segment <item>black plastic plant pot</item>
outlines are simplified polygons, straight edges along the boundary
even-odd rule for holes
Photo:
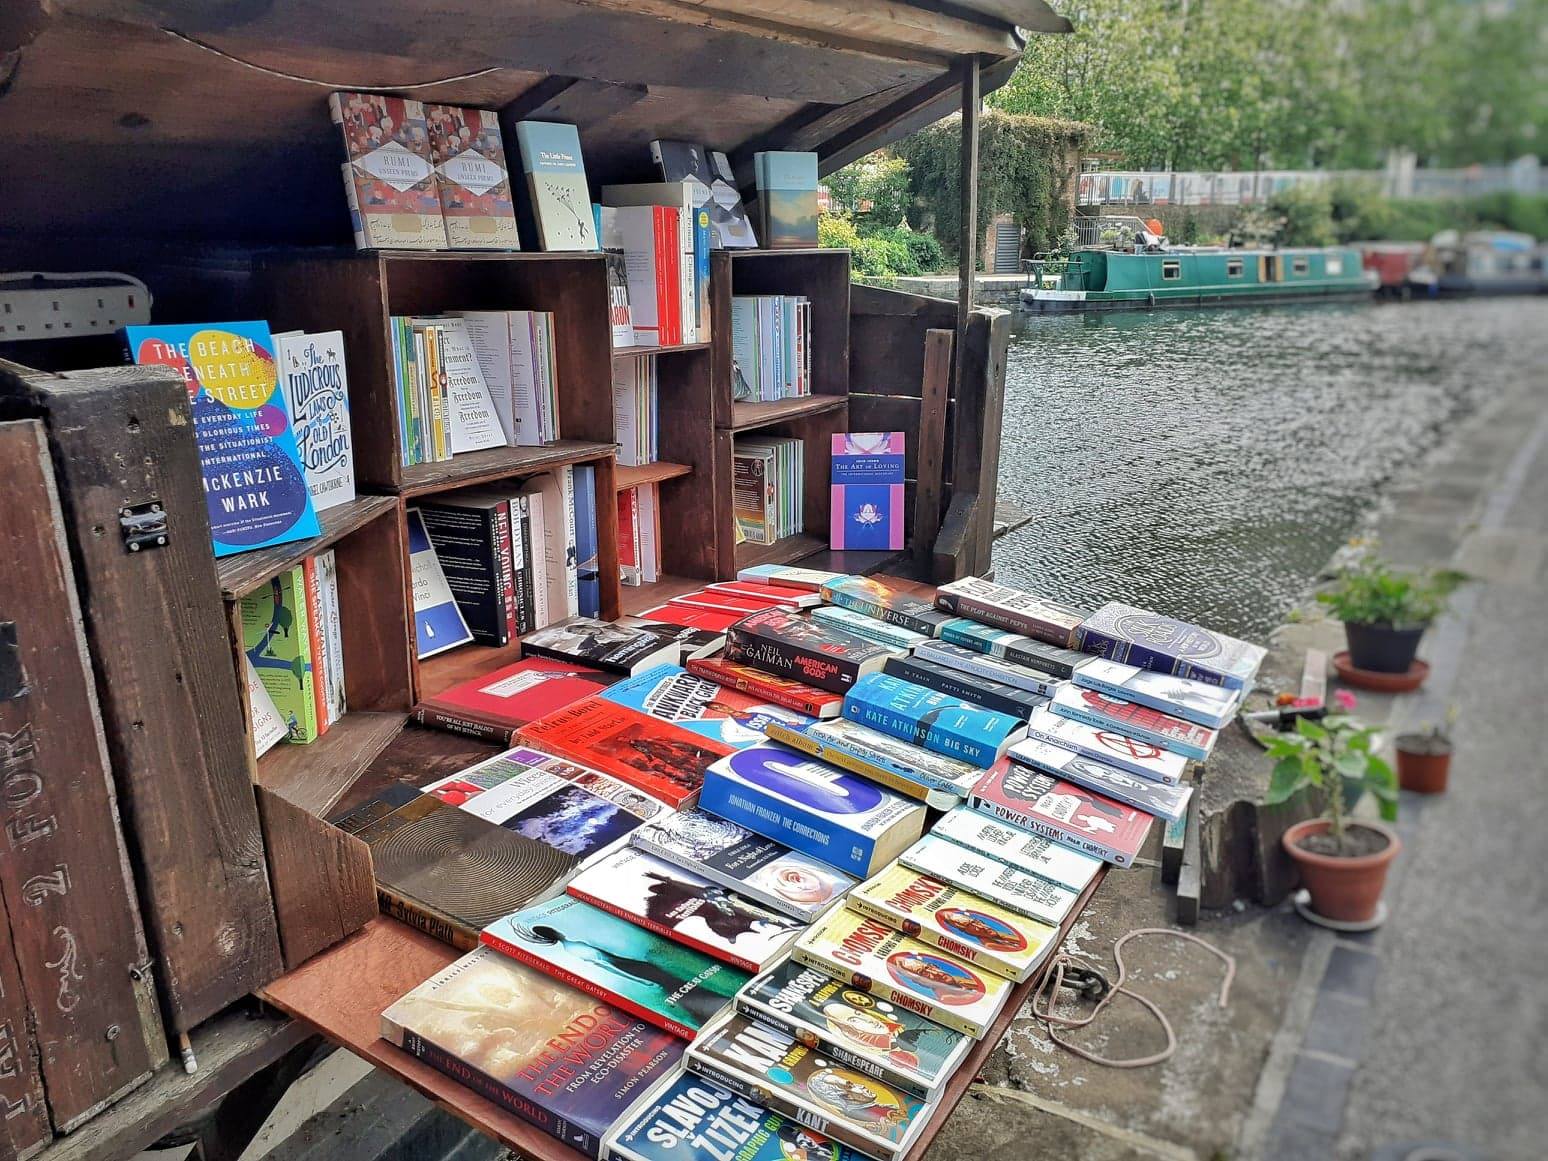
[[[1386,624],[1345,622],[1344,626],[1351,664],[1356,668],[1372,672],[1398,674],[1407,673],[1412,665],[1421,639],[1427,626],[1395,626]]]

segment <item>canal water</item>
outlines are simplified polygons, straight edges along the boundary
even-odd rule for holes
[[[1275,627],[1380,499],[1382,484],[1444,439],[1450,427],[1515,378],[1548,374],[1548,297],[1466,301],[1191,310],[1017,318],[1009,350],[1000,476],[1000,497],[1034,518],[998,543],[994,559],[1000,580],[1090,609],[1112,599],[1169,612],[1230,632],[1260,637]]]

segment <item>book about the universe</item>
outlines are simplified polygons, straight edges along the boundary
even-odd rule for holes
[[[891,587],[872,577],[846,575],[837,577],[821,586],[821,596],[828,602],[904,628],[928,637],[938,637],[941,625],[949,619],[947,615],[935,609],[929,601]]]

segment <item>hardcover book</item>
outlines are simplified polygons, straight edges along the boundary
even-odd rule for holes
[[[1071,750],[1138,776],[1173,785],[1179,782],[1187,766],[1188,758],[1153,743],[1132,737],[1112,729],[1100,729],[1041,708],[1028,721],[1027,737]]]
[[[631,845],[604,855],[576,874],[566,888],[569,894],[665,937],[749,972],[761,971],[784,954],[791,940],[806,925],[800,920],[777,913],[699,875]]]
[[[883,673],[873,673],[862,676],[845,698],[844,715],[850,720],[924,748],[986,769],[1001,757],[1011,744],[1026,735],[1025,722],[1005,713],[984,709]]]
[[[762,584],[800,589],[806,591],[816,592],[826,585],[847,575],[786,565],[766,564],[739,569],[737,580],[755,584]]]
[[[617,678],[586,666],[539,657],[530,657],[451,687],[416,704],[413,718],[420,724],[508,746],[520,727],[604,689]]]
[[[589,697],[520,728],[517,735],[526,743],[567,757],[615,776],[678,809],[696,803],[708,764],[734,752],[731,747],[599,697]]]
[[[1082,722],[1101,730],[1118,731],[1132,738],[1150,742],[1194,760],[1202,761],[1208,759],[1218,737],[1217,731],[1140,704],[1112,697],[1098,690],[1070,685],[1056,692],[1049,708],[1056,714]]]
[[[422,660],[473,640],[473,636],[466,623],[450,588],[419,511],[411,507],[406,514],[411,573],[412,601],[415,622],[417,657]]]
[[[180,373],[186,385],[214,551],[216,558],[317,536],[320,532],[284,391],[280,386],[274,343],[266,322],[252,321],[206,325],[130,326],[123,329],[129,357],[134,364],[167,366]]]
[[[709,1025],[688,1049],[687,1066],[750,1100],[787,1115],[838,1142],[855,1148],[880,1161],[894,1161],[902,1156],[917,1137],[930,1110],[921,1100],[880,1080],[826,1059],[815,1049],[796,1040],[791,1034],[731,1012]]]
[[[897,625],[928,637],[936,637],[948,617],[931,606],[928,601],[894,589],[873,578],[860,576],[839,576],[823,584],[820,591],[824,601]]]
[[[798,939],[792,953],[794,959],[822,970],[861,991],[977,1039],[985,1035],[1008,1000],[1013,987],[1010,981],[846,907],[835,909]]]
[[[314,741],[324,728],[318,717],[318,683],[321,679],[320,660],[313,652],[309,608],[302,566],[298,565],[282,572],[240,601],[244,652],[281,718],[288,741],[302,743]]]
[[[939,587],[937,594],[937,605],[953,614],[982,622],[993,627],[1028,636],[1062,648],[1075,648],[1077,641],[1077,633],[1085,613],[1070,606],[973,576],[969,576]]]
[[[725,631],[740,619],[742,614],[695,606],[679,605],[668,602],[642,611],[637,619],[651,621],[656,623],[703,629],[720,637],[721,645],[717,648],[723,648]]]
[[[889,658],[882,671],[886,674],[970,704],[1009,715],[1024,722],[1033,710],[1049,703],[1049,698],[982,676],[976,676],[920,657]]]
[[[898,1005],[876,999],[821,970],[789,959],[752,981],[736,996],[735,1009],[752,1020],[783,1030],[847,1066],[928,1101],[958,1068],[972,1043],[971,1039]]]
[[[812,619],[864,638],[892,650],[906,652],[911,650],[920,643],[931,639],[924,635],[847,608],[826,605],[810,610]]]
[[[763,670],[724,659],[711,657],[687,661],[688,672],[727,687],[814,718],[825,719],[838,717],[842,711],[842,695],[813,687],[794,680],[773,675]]]
[[[974,809],[1037,834],[1056,840],[1121,867],[1131,866],[1148,833],[1152,820],[1149,814],[1015,762],[1006,759],[995,766],[976,789],[970,803]]]
[[[447,244],[453,249],[518,250],[519,240],[506,157],[497,112],[436,104],[425,105],[432,161],[435,167]]]
[[[899,856],[899,862],[907,867],[1055,928],[1063,922],[1075,905],[1078,894],[1060,885],[933,835],[927,835]]]
[[[940,635],[942,642],[958,646],[1060,679],[1069,679],[1081,668],[1095,660],[1090,655],[1038,641],[1027,636],[998,629],[967,618],[953,617],[942,625]]]
[[[830,505],[830,546],[835,550],[900,550],[904,545],[904,432],[834,433],[831,438]]]
[[[1166,616],[1112,601],[1091,616],[1081,625],[1079,647],[1085,652],[1154,672],[1179,676],[1230,689],[1249,688],[1267,652],[1262,647]]]
[[[518,199],[522,233],[548,251],[595,251],[600,249],[576,126],[538,121],[517,122],[515,131],[526,179],[525,197]]]
[[[355,499],[355,476],[342,331],[315,334],[293,333],[274,336],[280,381],[283,386],[302,468],[316,513]]]
[[[731,748],[739,749],[764,742],[764,726],[772,720],[800,724],[813,720],[809,717],[696,676],[678,666],[669,664],[655,667],[617,683],[601,695],[608,700],[698,734]]]
[[[799,726],[771,722],[764,730],[770,739],[939,808],[947,809],[969,793],[983,773],[982,768],[960,759],[936,753],[847,719],[841,719]]]
[[[1020,665],[965,647],[942,641],[925,642],[916,652],[916,658],[938,665],[957,670],[976,679],[981,678],[996,682],[1039,696],[1048,697],[1063,683],[1044,671]]]
[[[1057,943],[1058,929],[900,864],[893,864],[849,894],[845,906],[1016,982],[1025,981]]]
[[[631,676],[658,665],[676,661],[677,646],[645,628],[626,626],[589,617],[573,616],[523,637],[522,645],[525,653],[588,666],[625,676]]]
[[[771,743],[734,753],[711,766],[704,776],[703,808],[818,859],[852,875],[867,876],[919,836],[924,824],[925,808],[857,776]]]
[[[684,1070],[645,1096],[615,1127],[604,1143],[603,1161],[866,1161],[862,1154],[831,1141],[801,1123],[749,1102],[694,1072]]]
[[[599,1157],[601,1138],[644,1089],[675,1069],[684,1051],[679,1040],[485,946],[468,953],[390,1006],[381,1016],[382,1037],[589,1157]]]
[[[809,923],[853,885],[857,880],[730,821],[697,809],[669,812],[633,833],[631,841],[636,847],[804,923]]]
[[[817,203],[818,175],[817,154],[808,152],[769,152],[758,152],[754,156],[763,245],[769,249],[814,247],[818,244],[817,231],[818,207]]]
[[[975,853],[985,855],[1067,888],[1078,894],[1085,890],[1102,866],[1102,859],[1046,837],[1000,821],[966,805],[946,813],[930,832],[933,836],[946,839]]]
[[[356,249],[444,249],[447,243],[424,106],[418,101],[372,93],[336,92],[329,95],[332,121],[342,129],[346,158],[343,168]]]
[[[1163,674],[1100,658],[1091,658],[1081,668],[1074,682],[1077,686],[1098,690],[1113,697],[1143,705],[1211,729],[1221,729],[1230,722],[1241,705],[1244,692],[1168,674]]]
[[[482,941],[497,950],[688,1041],[727,1005],[749,978],[747,973],[570,896],[562,896],[496,920],[483,930]]]
[[[863,675],[879,671],[892,651],[857,636],[777,608],[751,614],[729,628],[725,658],[836,693],[847,693]]]
[[[1015,748],[1013,760],[1108,796],[1120,802],[1169,821],[1182,818],[1193,789],[1181,784],[1174,785],[1143,778],[1060,746],[1029,738]]]
[[[715,582],[707,586],[705,591],[724,594],[753,600],[765,605],[778,605],[797,610],[813,608],[822,604],[821,596],[814,592],[792,587],[743,581]]]
[[[652,157],[664,182],[688,182],[694,186],[694,208],[708,210],[714,249],[757,248],[757,240],[741,200],[731,168],[724,154],[711,151],[699,144],[673,140],[653,140],[650,145]]]

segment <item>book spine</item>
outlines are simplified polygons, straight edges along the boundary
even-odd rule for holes
[[[1202,710],[1178,703],[1169,702],[1086,673],[1082,670],[1074,675],[1074,684],[1078,687],[1090,689],[1120,700],[1126,700],[1207,728],[1218,730],[1230,721],[1230,715],[1214,715]]]
[[[1057,715],[1081,722],[1099,730],[1110,731],[1169,750],[1194,760],[1203,761],[1209,757],[1208,751],[1190,742],[1133,722],[1116,719],[1085,706],[1054,703],[1048,707]],[[1135,769],[1128,772],[1141,774],[1141,770]],[[1141,776],[1154,777],[1148,771]]]
[[[446,578],[447,584],[474,640],[481,644],[498,647],[508,644],[506,611],[501,586],[499,535],[495,510],[426,503],[418,506],[424,526]]]
[[[1133,859],[1126,853],[1094,840],[1061,828],[1027,812],[1015,810],[999,802],[975,795],[969,800],[972,808],[1034,834],[1104,860],[1120,867],[1129,867]]]
[[[518,634],[524,635],[538,628],[534,597],[534,576],[532,538],[528,496],[518,495],[510,498],[509,507],[512,523],[512,561],[517,599]]]
[[[917,664],[906,658],[888,658],[883,667],[884,673],[963,701],[1025,720],[1032,710],[1047,704],[1048,698],[994,682],[992,688],[970,681],[958,671]]]
[[[976,657],[984,655],[969,656],[932,649],[929,643],[925,643],[915,652],[919,658],[990,681],[997,681],[1039,696],[1050,696],[1058,687],[1058,681],[1038,673],[1023,674],[1005,671],[980,662]]]
[[[378,882],[377,889],[379,909],[384,913],[460,951],[474,950],[478,945],[479,936],[476,930],[454,919],[440,910],[397,892],[387,885]]]
[[[573,883],[566,888],[568,894],[619,918],[652,932],[672,942],[680,944],[705,955],[752,973],[760,972],[762,965],[686,935],[679,930],[643,914],[634,912],[601,897],[578,888]]]
[[[694,211],[694,243],[696,291],[698,311],[696,320],[699,342],[709,342],[711,335],[710,254],[714,242],[708,209],[701,208]]]
[[[937,596],[937,603],[954,614],[1063,648],[1074,648],[1077,631],[1039,619],[1019,610],[966,594],[942,592]]]
[[[420,705],[413,710],[413,720],[419,725],[509,747],[515,744],[516,727],[501,726],[454,714],[432,706]]]
[[[877,601],[841,588],[824,586],[821,592],[822,598],[830,603],[921,634],[928,637],[938,636],[942,618],[932,617],[926,618],[901,610],[895,609]]]
[[[910,651],[918,640],[909,630],[862,614],[847,619],[844,614],[853,611],[834,607],[822,606],[811,611],[814,619],[896,651]]]
[[[933,723],[917,712],[861,698],[852,691],[845,699],[844,715],[848,719],[936,753],[955,758],[987,769],[999,756],[999,750],[993,738],[982,732],[974,732],[972,723],[963,731],[949,730],[937,722]],[[966,707],[969,717],[981,717],[985,714]]]
[[[520,628],[515,583],[515,570],[513,556],[511,505],[508,500],[502,500],[491,509],[493,516],[494,562],[494,572],[499,591],[500,604],[503,609],[507,641],[519,636]]]
[[[812,717],[820,718],[831,714],[832,702],[827,699],[814,699],[783,686],[761,683],[744,676],[728,679],[726,675],[698,659],[687,662],[686,669],[695,675],[741,692],[752,694],[773,704],[792,709]]]
[[[342,717],[347,710],[342,633],[342,618],[338,586],[336,553],[330,550],[318,559],[327,560],[327,566],[320,569],[324,614],[324,642],[326,658],[325,695],[330,723]]]
[[[658,343],[661,347],[681,344],[681,322],[673,306],[677,301],[677,290],[675,241],[671,227],[676,220],[667,207],[656,207],[652,214],[652,235]]]
[[[685,1040],[693,1040],[696,1030],[621,995],[612,992],[570,971],[543,959],[487,930],[480,937],[483,943],[508,956],[598,999],[612,1007],[630,1014]]]
[[[841,828],[822,815],[770,798],[721,776],[712,771],[706,772],[699,803],[702,809],[736,823],[855,876],[867,877],[871,874],[876,848],[876,839]]]
[[[912,992],[830,961],[822,954],[804,946],[799,940],[792,949],[791,958],[804,965],[818,969],[847,984],[871,995],[973,1038],[980,1038],[986,1030],[976,1022],[964,1018],[944,1005],[937,1005]]]
[[[579,576],[577,562],[577,519],[573,467],[566,465],[556,470],[556,475],[560,485],[559,493],[564,511],[564,541],[565,597],[567,616],[576,616],[579,612]]]
[[[315,557],[306,557],[302,563],[302,568],[306,606],[306,631],[311,657],[312,697],[316,718],[316,732],[319,737],[327,732],[330,719],[327,695],[327,655],[325,649],[324,613],[320,578]]]
[[[905,771],[878,755],[862,755],[849,749],[839,747],[777,722],[770,722],[765,725],[765,734],[771,739],[830,764],[862,776],[914,799],[925,801],[933,788],[952,794],[960,794],[960,789],[930,779],[928,783],[923,772]]]
[[[860,892],[851,892],[844,904],[855,911],[966,961],[974,963],[997,975],[1020,983],[1032,971],[1032,965],[1013,965],[990,951],[972,944],[955,940],[929,926],[899,915]]]
[[[831,1058],[848,1067],[925,1101],[932,1099],[933,1091],[918,1078],[890,1069],[879,1062],[860,1055],[838,1043],[819,1035],[812,1029],[804,1025],[785,1021],[778,1012],[748,998],[744,992],[739,992],[734,1001],[735,1011],[744,1017],[774,1031],[794,1037],[804,1043],[815,1040],[822,1055]]]

